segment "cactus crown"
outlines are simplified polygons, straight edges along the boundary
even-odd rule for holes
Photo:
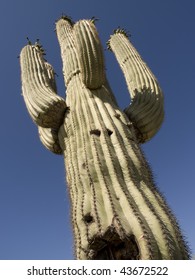
[[[117,27],[119,28],[117,28],[113,30],[113,34],[122,34],[127,38],[129,39],[131,36],[130,32],[126,30],[123,28]],[[106,42],[107,48],[108,50],[112,51],[111,45],[110,44],[110,40],[111,38]],[[112,37],[113,35],[110,36]]]

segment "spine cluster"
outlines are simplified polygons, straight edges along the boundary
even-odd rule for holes
[[[72,221],[75,241],[75,253],[77,259],[189,259],[189,253],[176,220],[164,199],[157,189],[153,181],[151,172],[142,152],[139,144],[149,140],[158,130],[163,120],[163,95],[156,79],[126,36],[124,30],[117,30],[111,37],[108,43],[109,48],[113,51],[123,71],[131,97],[132,101],[124,112],[119,108],[106,78],[103,53],[101,43],[93,20],[83,20],[73,23],[68,17],[63,17],[56,22],[57,35],[61,49],[61,53],[63,64],[63,71],[66,88],[66,101],[57,95],[53,67],[43,59],[43,53],[35,45],[25,46],[21,53],[22,86],[24,99],[30,115],[37,125],[42,143],[51,151],[58,154],[64,154],[67,179],[71,202]]]

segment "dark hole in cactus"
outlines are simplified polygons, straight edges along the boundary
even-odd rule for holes
[[[91,136],[92,134],[95,135],[100,136],[101,132],[99,129],[94,129],[90,131]]]
[[[65,117],[70,113],[70,107],[66,107],[65,112],[64,118]]]
[[[114,116],[118,119],[121,117],[120,114],[116,113]]]
[[[131,235],[127,236],[123,239],[119,236],[115,229],[113,231],[113,227],[110,227],[106,233],[102,236],[96,236],[92,241],[91,239],[90,250],[89,259],[98,260],[111,260],[109,259],[118,260],[139,260],[140,258],[140,253],[139,248],[134,235]]]
[[[109,129],[107,129],[107,132],[109,136],[111,136],[113,132],[114,131],[112,131]]]
[[[88,224],[93,222],[93,218],[90,213],[87,213],[84,217],[84,221]]]
[[[108,259],[119,260],[137,260],[140,258],[139,249],[135,240],[134,236],[131,236],[131,237],[127,239],[124,241],[120,240],[116,240],[113,242],[108,242],[108,243],[103,249],[99,251],[94,259],[104,260]]]

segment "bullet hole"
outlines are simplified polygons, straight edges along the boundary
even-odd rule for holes
[[[86,167],[86,163],[84,163],[86,162],[82,163],[82,168],[85,169]]]
[[[120,114],[116,113],[114,116],[118,119],[120,119],[121,115],[120,117]]]
[[[92,223],[93,222],[93,218],[90,213],[87,213],[84,217],[84,222],[88,224]]]
[[[140,254],[138,246],[134,237],[135,236],[131,236],[133,237],[128,240],[124,241],[120,243],[116,246],[112,247],[113,253],[114,256],[116,260],[138,260],[140,256]]]
[[[98,129],[94,129],[90,131],[90,134],[93,135],[100,136],[101,135],[101,131]]]
[[[109,136],[111,136],[113,132],[114,131],[112,131],[109,129],[107,129],[107,132]]]

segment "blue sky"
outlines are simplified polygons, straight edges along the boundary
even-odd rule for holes
[[[1,0],[0,7],[0,29],[1,39],[0,50],[1,104],[0,117],[1,121],[0,154],[0,259],[73,259],[73,243],[71,227],[68,194],[65,181],[65,175],[63,157],[55,155],[46,150],[39,140],[36,127],[27,112],[21,93],[20,70],[18,56],[22,47],[27,43],[27,36],[33,41],[39,38],[47,53],[47,59],[54,67],[59,76],[57,80],[59,94],[64,97],[65,89],[61,70],[62,66],[59,47],[54,30],[54,22],[62,13],[70,15],[74,20],[95,16],[100,19],[96,24],[104,47],[113,29],[119,26],[129,30],[132,35],[132,42],[157,77],[164,92],[166,117],[163,126],[157,135],[149,142],[142,147],[152,168],[156,182],[176,216],[185,235],[190,245],[193,255],[195,255],[195,165],[194,161],[195,155],[194,143],[195,135],[195,112],[194,108],[195,100],[194,84],[195,78],[195,38],[194,34],[195,20],[195,0],[147,0],[119,0],[112,1],[72,0],[33,0]],[[105,51],[107,74],[113,90],[121,108],[125,108],[130,101],[124,78],[112,53]]]

